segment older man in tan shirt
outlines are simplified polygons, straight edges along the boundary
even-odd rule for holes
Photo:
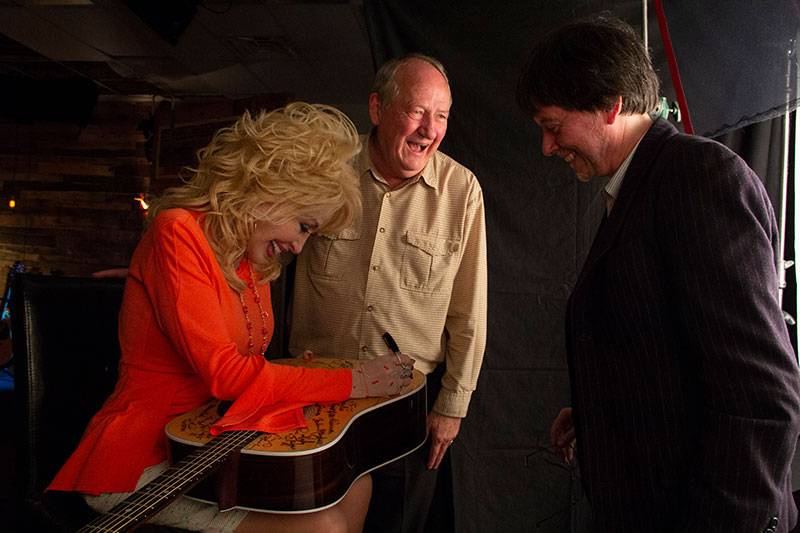
[[[452,97],[445,71],[437,60],[414,54],[385,64],[378,72],[368,104],[373,127],[358,161],[364,211],[360,225],[335,236],[312,236],[297,264],[290,349],[295,355],[307,350],[325,356],[371,358],[387,351],[381,336],[384,331],[392,332],[402,351],[416,357],[416,367],[429,375],[429,401],[429,448],[390,465],[396,472],[389,481],[382,479],[388,468],[381,469],[374,474],[374,495],[366,530],[397,531],[423,530],[436,484],[437,469],[457,434],[476,385],[485,347],[487,291],[486,244],[482,190],[473,173],[437,150],[446,131]]]

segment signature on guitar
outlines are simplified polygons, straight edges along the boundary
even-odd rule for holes
[[[279,433],[262,433],[258,431],[229,431],[213,437],[209,430],[219,417],[219,400],[214,401],[172,420],[165,429],[171,448],[173,464],[163,473],[110,510],[81,528],[81,533],[100,531],[118,533],[128,531],[150,518],[182,494],[204,501],[217,503],[222,511],[233,508],[280,513],[304,513],[325,509],[339,502],[358,478],[375,469],[412,452],[423,444],[427,436],[427,406],[425,376],[414,369],[411,383],[396,396],[350,399],[340,403],[315,404],[305,409],[307,427]],[[278,360],[273,363],[333,368],[350,367],[359,363],[345,360],[317,358],[309,362],[301,359]]]
[[[288,453],[314,450],[331,443],[341,437],[355,417],[389,402],[393,402],[407,397],[409,393],[424,384],[424,379],[421,375],[416,377],[403,393],[396,397],[372,397],[346,400],[339,403],[315,404],[304,407],[307,427],[279,433],[265,433],[246,447],[245,450],[268,453]],[[219,401],[213,401],[200,408],[172,420],[167,426],[166,433],[170,440],[196,446],[205,444],[213,438],[209,430],[219,417]],[[311,366],[317,368],[352,368],[354,362],[344,359],[316,358],[310,362],[299,359],[283,359],[272,362],[296,366]],[[386,419],[385,424],[399,423],[397,421]]]
[[[341,499],[355,480],[372,470],[411,452],[423,444],[427,435],[425,376],[415,370],[411,384],[397,396],[349,399],[339,403],[314,404],[303,409],[308,426],[279,433],[260,433],[215,475],[201,482],[187,494],[205,501],[218,503],[221,509],[236,507],[253,510],[292,513],[316,511],[333,505]],[[218,400],[172,420],[167,426],[166,431],[174,458],[180,459],[193,450],[212,441],[211,428],[219,417]],[[278,360],[274,363],[329,368],[351,367],[358,362],[336,359],[316,358],[309,362],[299,359]]]

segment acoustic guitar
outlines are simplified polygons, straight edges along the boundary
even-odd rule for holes
[[[213,437],[209,430],[220,415],[220,402],[216,400],[171,421],[165,431],[170,442],[173,464],[164,472],[116,506],[82,528],[80,532],[118,532],[129,531],[152,517],[182,494],[211,503],[217,503],[222,511],[233,508],[280,513],[305,513],[325,509],[338,503],[357,479],[370,471],[412,452],[423,444],[427,436],[427,415],[425,375],[414,369],[412,382],[397,396],[350,399],[340,403],[310,405],[304,409],[307,427],[280,433],[264,433],[256,431],[230,431]],[[298,359],[277,360],[273,363],[326,368],[352,368],[359,361],[316,358],[309,362]]]

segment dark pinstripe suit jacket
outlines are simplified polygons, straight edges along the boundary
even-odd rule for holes
[[[788,531],[797,519],[791,496],[789,467],[798,437],[800,392],[797,365],[777,301],[777,282],[773,250],[778,238],[771,204],[757,176],[733,152],[710,140],[679,134],[668,122],[658,120],[642,140],[625,177],[610,217],[601,225],[569,302],[567,319],[568,353],[581,476],[591,501],[598,532],[763,532],[777,522],[776,532]]]

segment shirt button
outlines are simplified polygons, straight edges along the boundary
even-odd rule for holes
[[[385,198],[389,198],[391,195],[392,194],[388,192],[386,193],[385,194]]]
[[[378,266],[376,265],[374,265],[371,267],[373,271],[377,271],[378,270]]]
[[[361,347],[362,352],[366,352],[367,350],[367,345],[366,347],[365,345]]]
[[[382,233],[386,232],[385,231],[385,228],[381,227],[380,229],[379,227],[379,232]]]
[[[367,310],[371,312],[372,310],[373,312],[374,307],[372,305],[368,305],[370,306],[367,306]]]

